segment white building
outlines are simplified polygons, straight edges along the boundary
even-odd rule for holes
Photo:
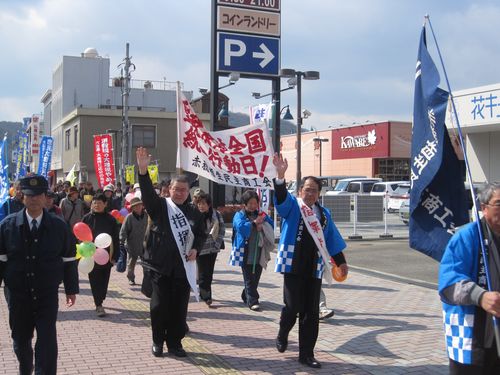
[[[488,182],[500,181],[500,83],[497,84],[479,87],[458,91],[453,93],[459,121],[465,140],[467,154],[473,181],[477,182],[490,181]],[[456,128],[456,122],[452,114],[451,102],[448,107],[446,123],[453,134],[453,128]]]
[[[79,56],[64,56],[52,73],[52,87],[46,91],[41,100],[44,106],[45,132],[54,138],[54,144],[50,174],[59,180],[75,165],[77,171],[95,182],[92,136],[108,132],[119,133],[122,127],[122,112],[123,80],[118,69],[110,75],[110,59],[101,57],[94,48],[88,48]],[[132,143],[133,148],[143,145],[150,149],[155,160],[159,161],[160,174],[164,176],[175,172],[176,120],[176,82],[131,80],[128,103]],[[121,143],[121,138],[116,136],[114,148],[115,168],[118,169]],[[192,96],[192,92],[183,92],[189,100]]]

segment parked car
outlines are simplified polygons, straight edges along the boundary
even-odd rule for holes
[[[410,206],[409,191],[408,192],[408,198],[403,201],[400,206],[399,211],[399,215],[402,221],[407,225],[409,225],[409,210]],[[469,209],[469,211],[472,207],[472,199],[470,191],[470,185],[466,182],[464,183],[465,189],[466,197]],[[483,188],[485,184],[483,183],[473,183],[474,191],[477,197],[477,192]]]
[[[409,225],[409,215],[410,203],[410,199],[403,201],[399,209],[399,215],[404,224]]]
[[[409,182],[407,181],[388,181],[384,182],[378,182],[374,184],[370,193],[370,195],[377,196],[381,196],[394,194],[394,193],[398,187],[402,184],[406,184]]]
[[[395,212],[399,210],[403,202],[409,202],[410,196],[410,182],[406,182],[399,185],[397,189],[391,194],[389,194],[389,200],[388,198],[387,208],[388,212]]]
[[[345,179],[342,179],[338,181],[335,187],[332,191],[328,191],[325,195],[330,196],[330,195],[353,194],[369,194],[374,184],[383,180],[380,178],[349,178]]]
[[[334,176],[323,176],[317,177],[321,180],[322,186],[321,196],[322,195],[326,195],[327,192],[332,191],[333,191],[338,182],[341,180],[349,178],[366,178],[366,176],[351,176],[341,175],[338,175]]]

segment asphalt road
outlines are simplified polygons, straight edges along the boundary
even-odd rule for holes
[[[344,251],[349,265],[352,269],[366,274],[375,275],[393,280],[396,280],[433,289],[437,289],[437,284],[439,263],[427,256],[408,247],[408,239],[394,240],[352,241],[348,241],[348,248]]]

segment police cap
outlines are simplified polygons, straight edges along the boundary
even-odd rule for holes
[[[29,196],[42,194],[47,192],[48,188],[48,182],[46,178],[40,175],[34,175],[22,178],[20,181],[20,185],[22,193]]]

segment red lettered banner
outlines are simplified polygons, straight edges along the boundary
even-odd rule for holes
[[[103,188],[106,184],[115,184],[115,173],[114,168],[113,153],[112,136],[109,134],[105,134],[103,135],[94,135],[94,165],[99,188]]]
[[[220,184],[250,188],[273,189],[272,179],[276,176],[276,171],[272,161],[274,152],[269,131],[265,124],[261,122],[257,124],[215,132],[207,131],[180,89],[177,89],[178,139],[177,167],[200,175]]]

